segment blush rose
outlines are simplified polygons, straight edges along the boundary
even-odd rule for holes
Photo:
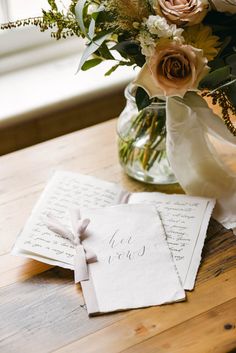
[[[157,14],[166,18],[169,23],[173,23],[179,26],[190,25],[194,25],[200,23],[208,12],[209,5],[208,0],[154,0],[153,6]]]
[[[199,83],[204,76],[208,73],[209,69],[207,65],[207,60],[203,55],[203,50],[195,48],[189,45],[184,45],[171,42],[172,43],[166,43],[157,47],[155,52],[153,55],[143,67],[137,77],[134,83],[146,90],[150,97],[165,96],[179,96],[183,97],[186,92],[190,90],[197,90]]]

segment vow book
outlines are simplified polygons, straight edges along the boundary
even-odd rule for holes
[[[185,299],[185,293],[182,287],[167,243],[163,226],[155,206],[149,205],[125,204],[103,208],[84,210],[81,217],[91,220],[84,234],[83,246],[96,252],[97,261],[88,265],[89,273],[89,279],[81,282],[87,310],[89,314],[105,313],[113,311],[151,306],[178,301]]]
[[[193,197],[185,195],[165,194],[157,192],[131,193],[124,190],[116,184],[100,180],[90,176],[74,173],[61,171],[57,171],[46,186],[23,229],[19,235],[13,250],[13,254],[21,255],[41,261],[50,264],[74,270],[74,257],[75,251],[74,247],[68,239],[63,239],[47,228],[45,218],[49,213],[52,214],[62,223],[71,228],[68,209],[75,207],[82,209],[86,209],[97,208],[120,204],[152,204],[158,211],[165,231],[167,242],[180,278],[181,282],[183,288],[189,290],[193,289],[198,268],[200,263],[202,250],[210,217],[216,200],[199,197]]]

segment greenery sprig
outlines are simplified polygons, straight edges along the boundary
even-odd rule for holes
[[[231,91],[235,92],[236,79],[234,79],[234,80],[226,82],[225,84],[221,86],[210,92],[205,92],[201,95],[204,97],[205,96],[212,98],[212,104],[215,105],[219,105],[221,109],[222,117],[224,121],[226,126],[233,135],[236,136],[236,128],[232,122],[231,117],[232,115],[236,116],[236,99],[234,95],[233,95]]]

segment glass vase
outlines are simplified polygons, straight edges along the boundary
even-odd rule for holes
[[[172,184],[177,182],[172,170],[166,154],[166,106],[165,101],[156,99],[147,107],[138,112],[134,96],[135,89],[132,83],[125,88],[126,105],[119,117],[117,127],[119,160],[121,165],[126,173],[133,178],[146,183],[155,184]]]

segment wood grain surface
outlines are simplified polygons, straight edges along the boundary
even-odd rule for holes
[[[27,219],[36,201],[53,172],[58,169],[68,170],[93,175],[109,181],[117,182],[130,191],[142,191],[183,192],[178,185],[166,186],[148,186],[135,181],[123,174],[117,160],[115,128],[116,120],[107,122],[4,156],[0,158],[0,341],[0,353],[44,353],[48,352],[67,353],[73,352],[90,353],[147,352],[160,353],[164,352],[173,353],[231,353],[236,351],[236,237],[228,230],[212,219],[209,228],[203,252],[203,257],[194,291],[188,293],[186,302],[89,318],[86,311],[80,286],[73,284],[73,276],[71,271],[53,267],[35,261],[10,255],[10,251],[20,230]]]

